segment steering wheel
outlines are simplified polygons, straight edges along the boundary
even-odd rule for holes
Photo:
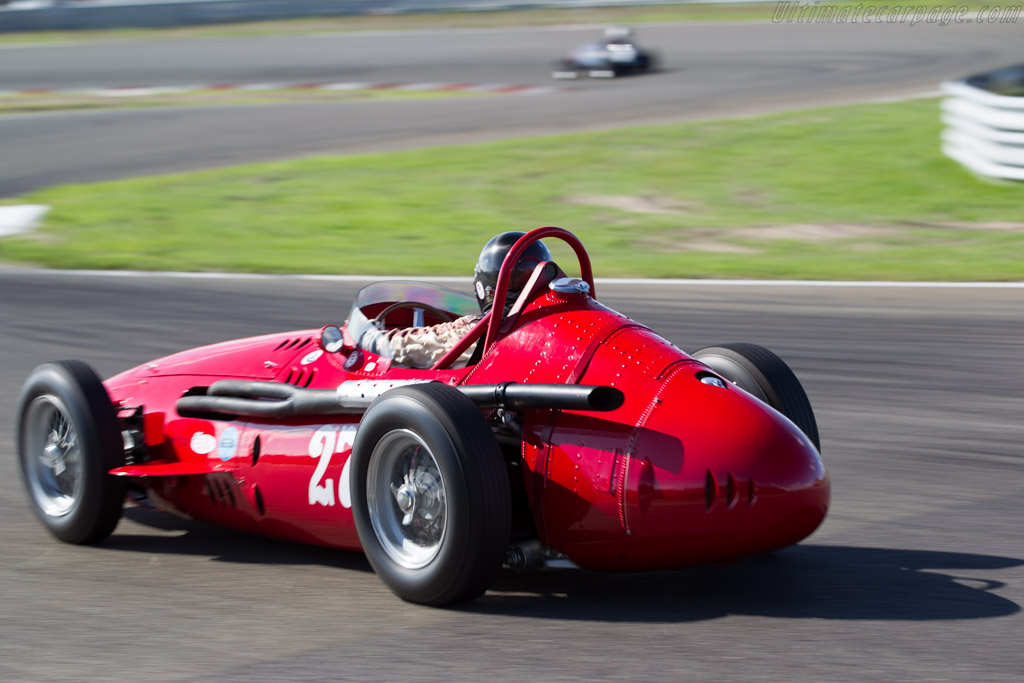
[[[399,301],[387,307],[370,322],[375,326],[379,327],[379,324],[384,322],[387,316],[395,311],[410,308],[422,310],[431,314],[439,318],[444,322],[453,322],[454,319],[451,314],[447,312],[425,303],[414,301]]]

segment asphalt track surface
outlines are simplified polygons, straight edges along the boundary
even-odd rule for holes
[[[59,358],[83,358],[105,375],[182,348],[269,331],[314,327],[343,317],[356,285],[298,280],[128,278],[0,271],[0,558],[0,681],[168,680],[201,681],[406,680],[1018,680],[1023,667],[1024,533],[1021,528],[1024,460],[1022,290],[598,285],[601,300],[650,325],[687,350],[727,340],[765,343],[791,362],[814,402],[833,483],[833,507],[823,527],[800,547],[735,565],[644,575],[610,576],[579,572],[503,573],[488,595],[464,609],[437,610],[405,605],[383,588],[360,555],[273,542],[131,509],[111,540],[97,547],[71,547],[52,540],[28,512],[14,458],[13,413],[18,388],[35,364]],[[785,26],[747,25],[643,27],[641,35],[666,53],[666,72],[626,81],[581,83],[579,92],[548,96],[187,110],[154,110],[0,117],[0,197],[50,185],[326,152],[353,152],[765,111],[932,91],[941,79],[1021,60],[1016,26]],[[0,88],[329,80],[546,83],[550,56],[595,33],[591,29],[252,39],[0,50]]]
[[[941,80],[1021,61],[1020,24],[775,24],[765,22],[725,24],[692,23],[641,27],[638,37],[663,54],[663,72],[631,79],[580,82],[576,92],[553,95],[336,103],[300,103],[221,108],[123,110],[0,116],[0,198],[56,184],[109,179],[325,153],[351,153],[767,112],[935,91]],[[504,29],[230,38],[0,48],[0,89],[327,81],[549,84],[552,61],[570,47],[600,35],[597,27],[578,28]]]
[[[91,548],[54,541],[28,512],[15,463],[12,416],[19,386],[35,364],[61,358],[83,358],[105,375],[179,349],[262,332],[316,327],[344,316],[357,284],[286,279],[230,280],[0,272],[0,499],[0,681],[100,681],[513,680],[1018,681],[1023,667],[1024,547],[1020,501],[1024,500],[1023,289],[944,289],[601,285],[601,300],[658,330],[686,350],[723,341],[754,341],[771,347],[791,363],[814,402],[834,490],[831,515],[807,542],[772,556],[724,566],[624,577],[565,571],[503,574],[485,597],[462,609],[440,610],[403,604],[382,586],[361,555],[275,542],[131,509],[109,542]]]

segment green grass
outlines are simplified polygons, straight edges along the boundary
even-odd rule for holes
[[[39,203],[53,206],[39,234],[0,240],[0,260],[62,268],[208,270],[298,273],[469,274],[480,246],[496,232],[554,224],[573,230],[586,243],[600,276],[725,277],[929,280],[1024,280],[1024,185],[983,183],[940,154],[938,108],[934,99],[811,110],[749,119],[723,120],[346,157],[322,157],[44,190],[6,203]],[[572,262],[564,251],[555,253],[560,262]]]
[[[438,28],[479,28],[513,26],[543,26],[573,24],[637,24],[680,21],[767,21],[772,19],[777,3],[768,1],[747,3],[658,5],[619,7],[457,12],[313,18],[151,29],[133,29],[23,32],[0,34],[0,45],[29,43],[110,40],[141,40],[321,33],[372,30],[392,30]],[[970,11],[999,7],[1020,7],[1016,0],[968,0],[949,8],[967,7]],[[899,7],[932,9],[940,6],[932,2],[910,1],[899,3]],[[818,8],[862,5],[861,0],[847,0],[838,2],[822,3]]]

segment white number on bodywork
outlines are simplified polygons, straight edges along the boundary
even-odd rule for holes
[[[350,454],[357,429],[357,425],[343,425],[341,426],[327,426],[317,430],[310,441],[308,449],[309,456],[317,459],[318,461],[308,485],[308,501],[310,505],[334,506],[336,502],[334,480],[325,476],[333,454]],[[337,483],[337,500],[343,508],[351,508],[351,493],[349,471],[349,459],[346,459]]]

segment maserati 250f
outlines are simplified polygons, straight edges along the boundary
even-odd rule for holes
[[[686,353],[648,328],[598,303],[589,258],[577,237],[557,227],[529,232],[510,249],[498,276],[493,300],[504,303],[521,253],[542,237],[564,240],[578,256],[580,278],[569,278],[551,260],[536,264],[514,301],[491,308],[456,345],[428,369],[403,367],[361,343],[367,332],[441,322],[480,311],[474,298],[423,283],[381,282],[361,289],[344,324],[220,343],[162,358],[101,381],[86,364],[69,360],[36,367],[21,391],[17,416],[19,461],[33,511],[56,537],[71,543],[98,543],[114,531],[126,500],[145,501],[159,509],[252,533],[364,552],[383,582],[404,600],[438,606],[472,599],[485,592],[503,565],[525,570],[556,561],[599,571],[659,570],[730,561],[794,544],[816,530],[826,514],[831,486],[820,457],[816,423],[805,392],[791,370],[772,352],[753,344],[724,344]]]

